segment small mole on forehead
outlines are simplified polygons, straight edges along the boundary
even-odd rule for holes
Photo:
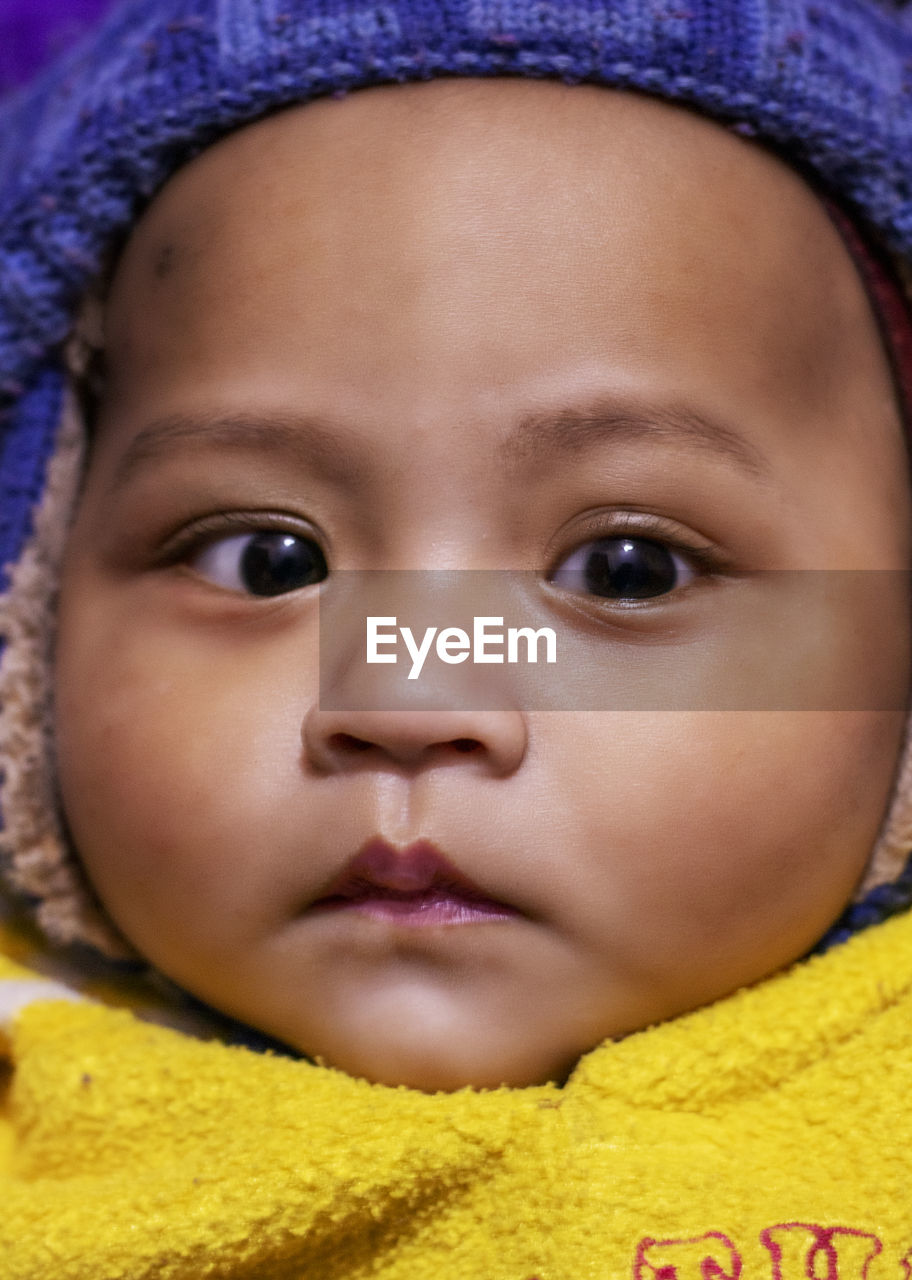
[[[166,242],[158,247],[154,254],[152,266],[154,276],[158,279],[165,279],[173,270],[178,254],[176,245],[171,242]]]

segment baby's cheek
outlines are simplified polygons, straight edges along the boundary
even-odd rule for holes
[[[793,937],[800,948],[811,944],[847,904],[869,860],[889,798],[902,729],[902,716],[891,712],[782,712],[744,717],[731,713],[731,725],[724,725],[704,771],[694,770],[694,817],[690,825],[695,860],[704,859],[699,877],[709,886],[729,919],[734,945],[757,932],[768,932],[772,943]],[[700,816],[706,836],[700,839]]]
[[[58,660],[57,699],[57,737],[60,780],[64,807],[73,837],[86,868],[101,891],[109,880],[113,889],[121,880],[146,893],[154,888],[152,869],[169,860],[170,832],[185,818],[186,800],[173,768],[174,760],[185,755],[181,745],[188,727],[164,680],[151,676],[142,664],[132,662],[128,650],[80,661],[78,655],[63,649]]]
[[[889,797],[902,729],[902,715],[879,712],[668,712],[590,719],[587,733],[566,744],[557,792],[576,795],[576,810],[566,814],[573,841],[585,854],[591,891],[579,905],[580,931],[593,942],[620,931],[641,954],[665,955],[683,947],[736,965],[759,942],[760,961],[792,938],[798,950],[814,941],[847,902],[867,863]],[[598,760],[596,770],[583,762],[574,779],[568,760]]]
[[[767,735],[758,745],[758,794],[778,795],[792,802],[793,816],[806,809],[809,823],[818,820],[826,828],[875,830],[892,788],[905,721],[904,711],[807,711],[770,713]],[[750,746],[741,745],[742,772],[749,774],[754,757]]]
[[[204,783],[218,728],[201,720],[192,682],[189,688],[132,633],[105,628],[100,634],[79,616],[64,616],[57,659],[57,738],[62,801],[83,864],[104,898],[151,903],[167,882],[187,894],[195,891],[211,842],[194,841],[194,828],[206,798]]]

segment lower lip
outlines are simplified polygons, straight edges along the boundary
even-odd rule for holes
[[[443,891],[430,890],[425,892],[405,895],[382,895],[353,898],[331,898],[315,904],[319,908],[349,911],[410,926],[428,926],[479,923],[515,919],[518,913],[500,903],[482,899],[477,900],[460,897]]]

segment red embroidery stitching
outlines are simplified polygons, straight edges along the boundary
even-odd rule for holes
[[[654,1264],[646,1257],[647,1251],[659,1251],[678,1250],[712,1241],[718,1241],[721,1247],[714,1250],[713,1254],[705,1253],[699,1260],[699,1280],[739,1280],[742,1270],[742,1259],[731,1240],[722,1232],[710,1231],[699,1236],[688,1238],[659,1240],[647,1237],[642,1239],[638,1245],[633,1267],[633,1280],[689,1280],[697,1275],[692,1268],[695,1257],[692,1248],[688,1259],[681,1258],[679,1263],[656,1260]],[[728,1271],[723,1267],[714,1255],[724,1250],[727,1255]],[[687,1267],[687,1273],[681,1270],[682,1265]]]
[[[796,1275],[786,1276],[782,1270],[783,1246],[773,1238],[773,1232],[789,1232],[800,1231],[811,1234],[813,1238],[804,1256],[803,1280],[866,1280],[870,1263],[882,1252],[882,1243],[878,1237],[866,1231],[840,1226],[824,1227],[816,1224],[797,1222],[786,1222],[763,1230],[760,1234],[760,1241],[770,1253],[772,1262],[772,1280],[800,1280]],[[862,1238],[870,1242],[871,1246],[863,1262],[861,1272],[853,1271],[851,1278],[844,1267],[840,1268],[837,1242],[840,1237]],[[822,1277],[818,1268],[819,1256],[822,1252],[826,1262],[826,1274]]]

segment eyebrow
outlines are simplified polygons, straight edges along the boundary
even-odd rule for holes
[[[683,439],[704,450],[727,458],[756,480],[767,480],[770,474],[769,462],[755,446],[727,423],[705,412],[683,404],[675,405],[622,404],[616,401],[600,399],[587,406],[570,408],[556,412],[536,412],[524,417],[501,444],[502,455],[509,465],[533,468],[551,465],[554,455],[584,451],[604,443],[651,441],[677,443]]]
[[[361,436],[338,422],[293,414],[245,413],[232,414],[214,413],[175,414],[156,419],[142,428],[131,441],[118,462],[111,483],[111,489],[122,486],[145,467],[183,448],[218,449],[262,454],[264,448],[298,466],[304,466],[330,484],[360,491],[367,487],[371,472],[371,457],[374,452]]]

